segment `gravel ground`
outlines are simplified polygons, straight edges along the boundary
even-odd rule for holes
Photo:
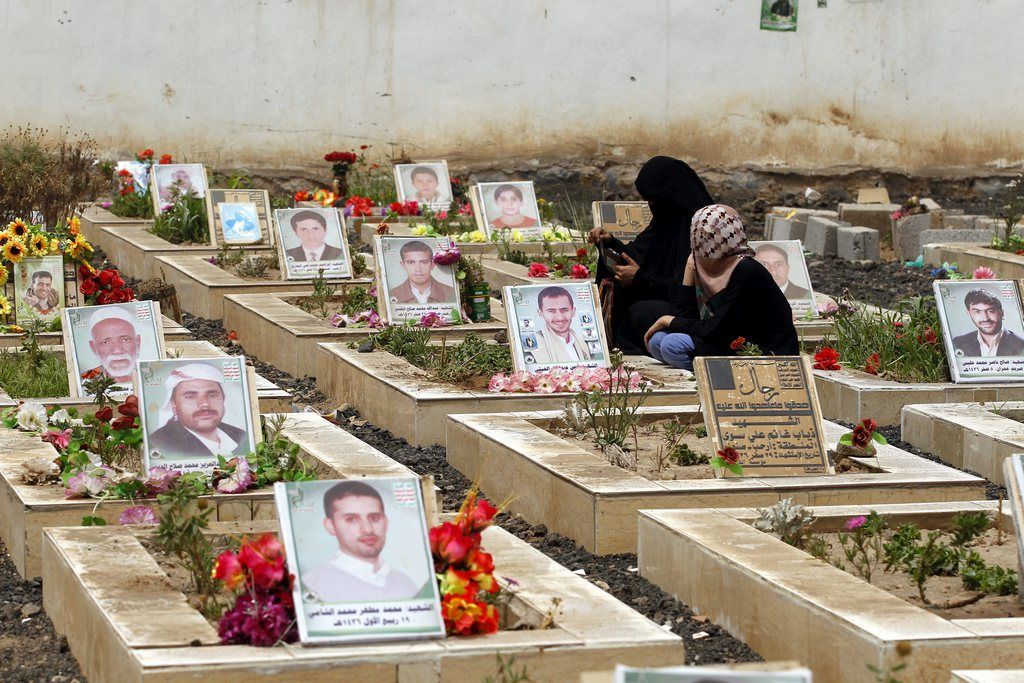
[[[933,295],[931,271],[907,268],[896,262],[867,263],[863,265],[832,257],[821,258],[809,256],[808,269],[815,292],[823,292],[835,297],[847,294],[857,301],[892,309],[899,300],[920,295]]]

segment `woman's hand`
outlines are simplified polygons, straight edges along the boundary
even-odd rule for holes
[[[602,228],[593,228],[588,234],[588,241],[592,244],[598,244],[610,240],[612,236],[610,233]]]
[[[691,253],[686,262],[684,271],[683,282],[683,286],[694,286],[696,283],[696,272],[693,254]]]
[[[659,318],[649,329],[646,333],[644,339],[645,346],[650,352],[649,345],[650,338],[657,332],[667,329],[673,320],[673,316],[666,315]]]
[[[623,286],[627,286],[631,285],[636,275],[640,268],[638,264],[627,254],[623,252],[622,257],[626,261],[625,265],[615,266],[611,269],[615,272],[615,280]]]

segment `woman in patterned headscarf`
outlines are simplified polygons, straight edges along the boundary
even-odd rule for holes
[[[799,346],[789,303],[766,269],[752,257],[753,252],[748,245],[742,221],[735,209],[714,203],[698,211],[693,217],[690,230],[691,254],[687,260],[683,277],[682,298],[677,316],[663,315],[648,330],[645,336],[647,348],[655,358],[675,367],[692,370],[694,357],[710,355],[734,355],[740,346],[736,342],[739,338],[758,346],[765,355],[798,355]]]

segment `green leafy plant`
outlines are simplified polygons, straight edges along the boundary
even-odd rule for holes
[[[795,503],[793,498],[785,498],[768,508],[758,509],[759,518],[753,522],[753,527],[761,531],[772,534],[784,542],[798,548],[803,548],[811,536],[811,528],[815,518],[812,512],[802,505]]]
[[[270,486],[279,481],[289,482],[315,480],[316,476],[301,455],[301,451],[298,445],[288,440],[282,433],[285,420],[285,415],[275,415],[265,419],[264,429],[266,436],[265,440],[258,444],[254,452],[247,457],[255,479],[256,487]]]
[[[981,535],[989,528],[991,521],[987,513],[980,511],[975,512],[965,512],[959,513],[952,519],[952,537],[951,542],[954,546],[961,547],[966,545]]]
[[[307,312],[316,313],[322,318],[326,318],[329,312],[329,302],[336,294],[338,286],[329,284],[324,275],[324,268],[319,268],[315,277],[311,280],[312,292],[302,299],[299,303],[299,307]]]
[[[190,243],[195,244],[209,244],[209,231],[204,200],[191,194],[183,194],[178,187],[173,187],[170,207],[165,210],[154,218],[154,224],[150,230],[151,233],[174,244]]]
[[[1017,253],[1024,247],[1024,240],[1018,235],[1014,234],[1014,230],[1019,221],[1024,217],[1024,176],[1019,174],[1006,184],[1006,199],[1001,211],[1003,222],[1000,233],[994,235],[990,246],[995,249]]]
[[[263,279],[267,277],[267,273],[273,264],[272,259],[264,255],[250,255],[243,258],[235,267],[235,271],[238,276],[243,278],[258,279]]]
[[[351,268],[354,277],[358,278],[363,276],[367,271],[367,267],[365,255],[361,253],[354,253],[351,258]]]
[[[948,381],[948,370],[934,297],[916,297],[898,302],[895,311],[873,310],[862,304],[841,298],[838,310],[832,315],[833,326],[822,345],[838,349],[843,365],[899,382],[935,382]]]
[[[1009,595],[1017,592],[1018,586],[1018,577],[1017,572],[998,566],[989,566],[975,551],[967,551],[960,558],[959,572],[964,589],[978,591],[986,594]]]
[[[638,374],[635,369],[624,363],[621,353],[613,351],[610,358],[610,385],[607,391],[596,388],[590,391],[582,391],[576,394],[573,400],[574,407],[585,415],[595,436],[595,443],[600,447],[616,446],[624,449],[628,438],[632,435],[636,451],[637,429],[640,423],[640,409],[653,391],[649,384],[643,383],[637,387],[634,378]]]
[[[875,568],[883,556],[883,532],[888,526],[886,520],[873,510],[866,516],[857,516],[848,521],[845,526],[846,532],[839,532],[839,539],[846,559],[855,572],[870,583]]]
[[[482,683],[529,683],[533,680],[529,675],[527,668],[524,664],[519,670],[515,666],[516,660],[515,656],[511,655],[506,659],[501,653],[496,654],[497,664],[497,670],[495,674],[486,676],[482,679]]]
[[[468,334],[462,342],[452,347],[444,337],[440,345],[431,345],[430,330],[408,324],[388,326],[372,337],[374,348],[386,351],[402,358],[417,367],[431,372],[435,379],[444,382],[459,382],[474,377],[489,378],[500,372],[510,372],[512,368],[511,352],[507,346],[489,343],[474,334]]]
[[[37,398],[67,396],[69,391],[68,386],[67,366],[64,354],[38,349],[30,359],[23,350],[0,349],[0,386],[13,398]]]

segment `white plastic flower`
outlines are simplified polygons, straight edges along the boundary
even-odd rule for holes
[[[43,430],[48,424],[48,420],[45,408],[39,404],[26,403],[21,406],[17,416],[17,423],[20,428],[27,431]]]
[[[71,417],[67,410],[62,408],[52,414],[49,419],[51,424],[62,424],[71,422]]]

